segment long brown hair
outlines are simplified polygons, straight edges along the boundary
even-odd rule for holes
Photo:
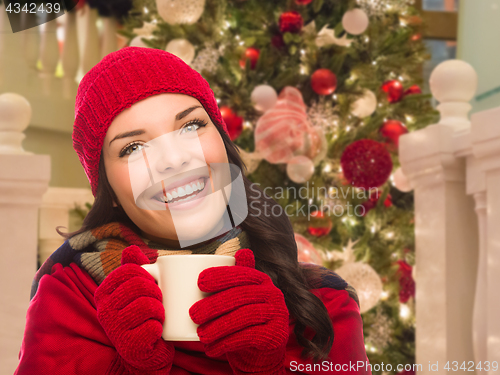
[[[269,275],[275,285],[283,292],[288,310],[295,324],[294,333],[299,344],[303,347],[302,356],[311,358],[315,361],[327,358],[333,344],[334,335],[333,327],[326,308],[320,299],[310,292],[312,282],[321,275],[313,269],[302,268],[298,262],[297,246],[295,241],[293,228],[289,219],[283,209],[271,198],[267,196],[257,185],[252,183],[247,177],[243,177],[248,206],[248,215],[240,226],[248,235],[255,258],[257,269]],[[70,233],[61,233],[57,227],[57,232],[66,239],[80,233],[114,221],[122,222],[139,234],[140,230],[127,215],[121,206],[113,207],[112,201],[118,202],[114,193],[108,181],[101,152],[99,167],[98,186],[94,203],[85,218],[81,229]],[[226,133],[216,126],[224,142],[229,162],[237,166],[242,170],[247,168],[242,161],[237,148]],[[313,330],[315,334],[311,341],[304,335],[306,327]],[[262,215],[260,209],[266,204],[273,216]],[[274,214],[274,207],[279,214]]]

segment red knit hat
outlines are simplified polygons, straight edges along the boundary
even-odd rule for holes
[[[162,93],[182,93],[193,97],[199,100],[215,125],[227,132],[227,127],[223,120],[213,92],[208,83],[197,71],[193,69],[178,57],[170,53],[159,49],[138,47],[125,47],[106,56],[84,76],[79,85],[76,98],[75,109],[75,120],[73,130],[73,146],[79,157],[91,186],[94,197],[96,196],[98,180],[98,169],[103,142],[107,131],[114,118],[125,109],[130,107],[135,103],[150,96]]]

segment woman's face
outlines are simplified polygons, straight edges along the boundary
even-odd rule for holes
[[[134,104],[116,116],[108,129],[103,146],[103,156],[107,178],[118,200],[113,206],[121,205],[128,216],[140,229],[143,236],[152,240],[169,245],[179,246],[179,242],[189,235],[192,239],[213,237],[222,227],[221,219],[225,211],[225,205],[220,194],[210,194],[210,185],[216,182],[217,174],[207,166],[224,165],[219,163],[229,163],[223,141],[216,127],[199,101],[193,97],[187,95],[174,93],[164,93],[149,97]],[[159,201],[164,197],[170,201],[170,206]],[[174,204],[181,199],[187,200],[184,204]]]

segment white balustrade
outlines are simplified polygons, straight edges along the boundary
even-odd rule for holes
[[[37,253],[38,211],[50,179],[50,157],[46,155],[34,155],[23,150],[22,146],[23,134],[31,119],[31,108],[27,100],[18,94],[6,93],[0,96],[0,236],[2,243],[0,252],[0,375],[11,375],[17,367],[19,350],[24,332],[26,312],[29,304],[29,293],[34,275],[37,269]]]
[[[402,169],[414,188],[415,206],[416,262],[419,271],[416,277],[416,362],[423,365],[422,373],[442,374],[449,373],[444,367],[447,362],[457,361],[459,367],[464,361],[466,370],[474,362],[476,373],[493,374],[493,360],[500,364],[500,299],[498,292],[500,288],[500,181],[500,108],[474,114],[469,121],[470,102],[477,89],[477,76],[473,68],[464,61],[449,60],[436,67],[430,78],[431,92],[440,103],[437,109],[442,113],[439,123],[402,136],[399,143],[399,152]],[[438,371],[432,371],[428,365],[439,362]],[[471,372],[459,368],[459,373]],[[482,369],[476,367],[480,362]]]
[[[71,133],[74,119],[74,103],[79,81],[83,75],[101,60],[105,55],[118,49],[123,43],[123,37],[116,34],[117,26],[117,19],[105,17],[100,18],[96,9],[92,9],[86,3],[80,10],[74,9],[62,16],[38,26],[12,34],[4,3],[0,9],[0,92],[15,92],[25,97],[30,103],[33,109],[33,117],[30,126]],[[57,31],[58,27],[62,27],[64,41],[62,51],[60,51]],[[21,22],[26,23],[29,18],[34,16],[21,12]],[[56,76],[56,69],[60,61],[63,74]]]

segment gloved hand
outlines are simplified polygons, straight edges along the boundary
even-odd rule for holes
[[[97,317],[107,335],[115,347],[122,360],[122,364],[131,374],[169,374],[171,369],[175,350],[173,344],[162,339],[163,324],[165,317],[161,291],[150,274],[139,265],[142,264],[150,264],[149,260],[136,245],[131,245],[122,252],[122,265],[110,273],[96,290],[94,297],[97,309]]]
[[[198,281],[199,288],[204,292],[215,293],[193,304],[189,311],[192,320],[199,325],[197,332],[208,356],[216,357],[225,354],[235,374],[253,374],[266,375],[285,374],[284,357],[288,339],[289,313],[286,306],[283,293],[273,283],[268,275],[255,269],[255,261],[252,250],[242,249],[235,254],[236,261],[235,266],[212,267],[201,272]]]

